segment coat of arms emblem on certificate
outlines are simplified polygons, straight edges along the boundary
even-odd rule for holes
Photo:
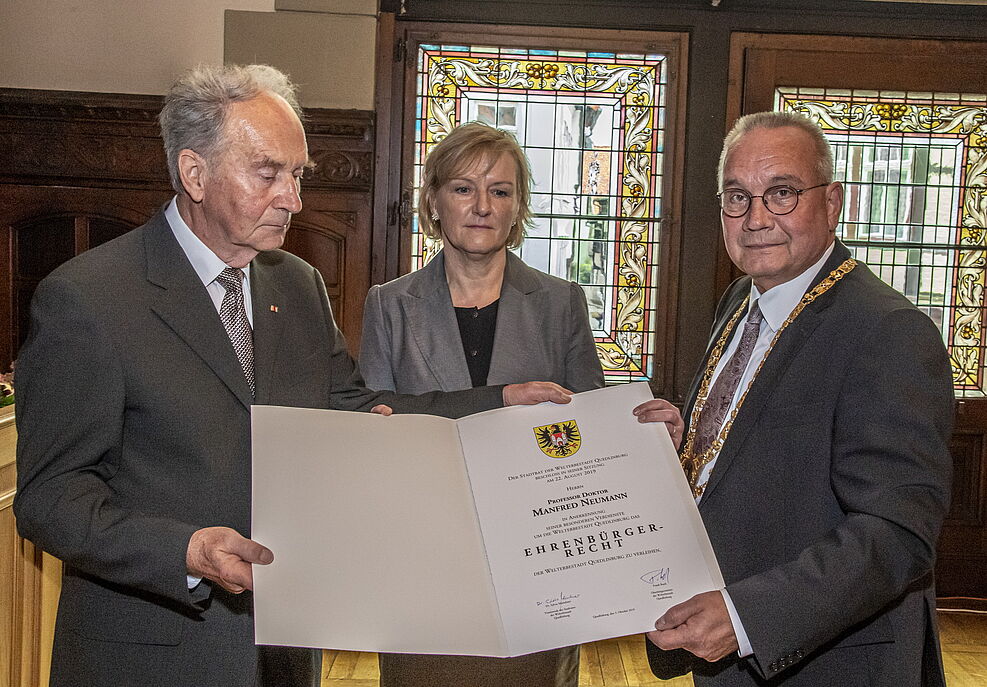
[[[581,439],[578,427],[575,420],[567,420],[533,428],[538,445],[542,452],[552,458],[565,458],[571,456],[577,452],[581,443]]]

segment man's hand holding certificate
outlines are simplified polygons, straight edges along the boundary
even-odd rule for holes
[[[498,409],[456,420],[425,416],[397,416],[254,406],[253,537],[275,551],[275,563],[255,570],[256,642],[373,651],[511,656],[652,630],[655,618],[676,603],[723,585],[713,553],[664,424],[640,424],[631,411],[652,396],[646,384],[633,384],[576,394],[567,405],[546,404]]]

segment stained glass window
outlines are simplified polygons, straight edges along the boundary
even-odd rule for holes
[[[978,398],[987,395],[987,346],[985,340],[985,276],[987,265],[987,99],[985,95],[779,88],[776,92],[775,109],[803,112],[819,123],[834,146],[836,178],[846,187],[842,221],[837,233],[857,257],[865,261],[885,281],[906,295],[938,324],[950,354],[956,395]]]
[[[532,204],[536,222],[517,253],[530,266],[580,284],[586,295],[598,352],[609,382],[651,379],[654,367],[656,282],[664,145],[667,59],[664,55],[421,44],[418,55],[415,149],[415,203],[423,164],[430,147],[460,123],[477,120],[512,132],[528,155],[533,171]],[[412,268],[421,267],[439,248],[419,232],[413,219]]]

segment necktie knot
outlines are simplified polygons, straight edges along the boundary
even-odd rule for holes
[[[237,268],[227,267],[216,277],[216,281],[228,292],[238,293],[242,293],[242,286],[243,274],[242,270]]]
[[[748,314],[746,322],[751,325],[756,324],[760,325],[761,321],[764,319],[760,307],[760,302],[759,299],[754,301]]]

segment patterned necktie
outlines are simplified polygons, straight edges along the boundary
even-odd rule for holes
[[[763,319],[759,305],[759,301],[755,301],[748,315],[737,349],[723,368],[710,389],[707,400],[698,420],[694,446],[693,455],[700,456],[710,448],[721,429],[740,381],[747,367],[759,335],[760,325]],[[702,466],[694,462],[687,466],[687,475],[691,486],[695,488]]]
[[[226,289],[220,308],[220,317],[230,339],[253,395],[255,390],[253,359],[253,345],[252,330],[245,309],[242,283],[244,275],[241,269],[227,267],[217,276],[216,281]]]

